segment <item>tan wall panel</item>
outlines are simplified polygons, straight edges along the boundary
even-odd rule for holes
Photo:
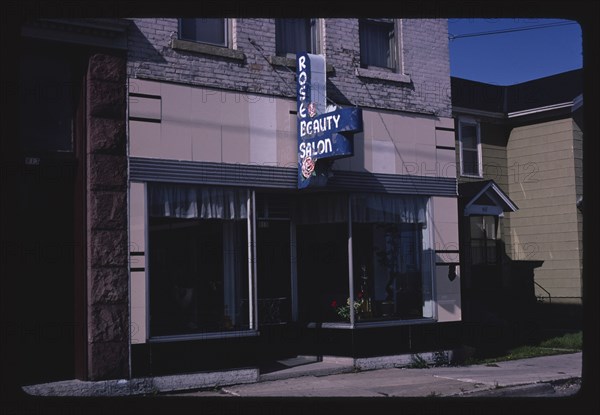
[[[438,250],[451,250],[458,249],[459,245],[458,232],[458,227],[456,222],[439,222],[437,221],[431,225],[434,233],[435,249]]]
[[[456,178],[456,171],[457,173],[455,154],[454,150],[436,149],[437,173],[438,177],[452,178]]]
[[[134,78],[129,78],[129,93],[136,93],[143,94],[161,96],[161,83],[157,82]]]
[[[396,169],[395,157],[396,151],[394,145],[391,141],[375,140],[370,142],[372,150],[371,154],[372,156],[372,168],[370,171],[374,173],[379,173],[394,174]]]
[[[179,122],[171,120],[165,120],[160,124],[161,128],[160,153],[160,158],[191,161],[192,159],[192,130],[189,122]]]
[[[296,125],[297,119],[297,114],[290,114],[290,111],[295,111],[296,105],[295,101],[276,100],[276,114],[277,136],[276,145],[277,143],[277,165],[281,167],[291,167],[295,168],[297,165],[297,140],[296,133],[297,129]]]
[[[447,128],[454,129],[454,120],[453,118],[449,118],[441,117],[442,118],[438,118],[434,119],[435,127]]]
[[[162,83],[161,86],[162,112],[162,120],[176,124],[182,124],[188,127],[191,121],[192,95],[192,87],[166,83]]]
[[[147,312],[146,291],[146,276],[145,272],[131,272],[131,344],[145,343],[148,336],[146,321]]]
[[[276,165],[277,161],[277,109],[275,100],[268,99],[262,96],[258,102],[248,104],[249,144],[249,162],[253,164],[266,165]]]
[[[249,131],[243,128],[232,126],[233,127],[224,126],[222,129],[222,161],[225,163],[234,163],[248,164],[250,161],[250,146]]]
[[[363,110],[363,118],[365,129],[365,138],[368,140],[391,141],[394,135],[394,124],[396,123],[395,116],[392,114],[383,112],[379,114],[373,111],[367,110]]]
[[[462,315],[459,301],[451,300],[442,300],[437,302],[437,306],[438,322],[443,322],[460,321]]]
[[[419,144],[423,144],[431,147],[435,147],[436,143],[436,137],[435,122],[433,118],[428,118],[420,116],[414,116],[413,122],[415,126],[414,141]]]
[[[129,117],[135,117],[154,120],[161,120],[161,98],[153,98],[130,96],[129,99]]]
[[[437,162],[437,157],[436,152],[435,145],[417,143],[415,146],[415,156],[418,167],[418,175],[422,176],[435,177],[439,177],[441,173],[440,172],[441,166]]]
[[[146,222],[146,205],[145,184],[143,183],[130,182],[129,203],[129,252],[145,253],[147,249],[146,244],[145,228]],[[147,337],[146,328],[146,318],[147,314],[146,307],[146,276],[145,271],[133,271],[129,273],[131,277],[130,292],[131,320],[131,339],[132,343],[144,343]],[[130,255],[129,259],[131,268],[146,268],[146,255]]]
[[[130,183],[129,202],[129,209],[130,251],[146,252],[145,239],[145,232],[146,214],[145,183],[138,183],[132,182]]]
[[[222,162],[222,144],[221,127],[213,125],[197,125],[192,130],[192,136],[191,140],[192,148],[192,161],[218,162]]]
[[[408,143],[396,142],[396,147],[397,151],[396,158],[396,174],[407,174],[420,175],[420,167],[416,157],[415,145],[412,143]]]
[[[460,278],[460,267],[457,267],[457,277],[452,282],[448,278],[448,266],[436,266],[436,292],[437,314],[439,322],[454,321],[459,321],[461,317]]]
[[[223,117],[227,116],[227,112],[224,109],[229,101],[235,103],[235,99],[223,91],[218,91],[201,88],[191,88],[191,97],[190,120],[196,127],[200,127],[206,125],[216,128],[220,128],[223,123]]]
[[[451,147],[455,147],[455,132],[453,131],[441,130],[435,130],[436,141],[436,145],[439,146]]]
[[[364,133],[359,134],[355,134],[354,141],[354,156],[350,158],[350,164],[352,171],[372,171],[373,167],[372,162],[373,162],[372,153],[372,140],[366,140],[364,137]]]
[[[446,197],[432,197],[431,201],[433,209],[433,213],[434,219],[436,223],[441,222],[454,223],[458,223],[458,206],[456,198]]]
[[[132,157],[145,157],[156,158],[161,157],[161,142],[160,138],[161,134],[161,125],[157,123],[141,121],[137,121],[129,120],[129,155]]]
[[[241,94],[173,84],[164,84],[144,81],[139,83],[139,89],[161,95],[162,104],[162,124],[142,127],[131,121],[132,130],[131,139],[132,156],[215,162],[272,165],[291,167],[296,166],[297,152],[295,115],[289,113],[296,108],[294,100]],[[440,162],[451,163],[451,157],[436,156],[436,125],[452,125],[451,119],[441,121],[431,117],[402,114],[387,111],[380,114],[372,110],[363,110],[365,133],[355,134],[355,156],[336,162],[335,169],[340,170],[394,174],[414,174],[435,177],[440,176]],[[440,132],[440,136],[450,143],[451,131]]]

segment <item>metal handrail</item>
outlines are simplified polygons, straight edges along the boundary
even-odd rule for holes
[[[536,285],[546,293],[548,297],[549,302],[551,305],[552,297],[549,291],[547,290],[541,285],[534,280],[534,284]]]

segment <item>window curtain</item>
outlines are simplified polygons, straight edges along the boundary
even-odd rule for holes
[[[149,197],[149,215],[153,217],[169,217],[193,219],[216,219],[237,220],[247,218],[247,206],[248,194],[247,190],[242,189],[187,185],[181,185],[150,183],[148,187]]]
[[[393,57],[391,47],[394,41],[394,28],[393,23],[381,23],[377,22],[361,21],[360,28],[360,51],[362,64],[366,66],[373,66],[385,68],[394,68]]]
[[[230,318],[233,325],[236,326],[242,324],[241,313],[241,300],[243,292],[242,287],[242,276],[246,277],[247,273],[244,267],[247,263],[247,255],[244,255],[247,241],[243,227],[238,226],[239,223],[229,221],[223,223],[223,263],[224,267],[223,280],[224,308],[224,314]]]
[[[406,223],[421,224],[426,228],[426,213],[427,197],[417,196],[402,196],[383,194],[359,194],[353,195],[351,203],[352,209],[352,218],[353,222],[364,223]]]
[[[276,19],[276,35],[277,55],[284,56],[289,53],[306,52],[312,52],[310,49],[311,44],[310,39],[310,19]]]
[[[427,221],[426,209],[428,197],[381,194],[373,194],[355,194],[351,196],[352,216],[352,221],[359,223],[395,223],[420,224],[426,227]],[[316,193],[299,196],[295,206],[295,220],[299,224],[343,223],[347,221],[348,215],[348,198],[347,194],[325,193]]]
[[[295,207],[295,219],[298,224],[315,224],[338,223],[347,222],[348,214],[348,197],[346,194],[324,193],[315,193],[313,194],[303,194],[298,197]]]

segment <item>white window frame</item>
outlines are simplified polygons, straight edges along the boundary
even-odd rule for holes
[[[392,67],[385,67],[369,65],[364,65],[361,60],[361,68],[371,70],[377,70],[395,73],[403,73],[402,51],[401,47],[402,43],[401,34],[401,21],[398,19],[381,19],[365,18],[359,20],[359,38],[360,36],[360,28],[361,22],[368,23],[379,24],[383,23],[388,24],[393,24],[394,36],[393,45],[390,45],[390,52],[393,54],[392,59]],[[359,44],[360,46],[360,39]]]
[[[460,169],[460,175],[466,177],[483,178],[482,151],[481,143],[480,124],[477,120],[469,118],[460,118],[458,121],[459,151]],[[463,145],[463,138],[462,131],[463,125],[475,126],[476,130],[476,146],[478,165],[478,170],[477,175],[469,172],[465,172],[464,166],[463,153],[464,150]]]
[[[232,48],[232,28],[231,19],[225,18],[221,18],[224,22],[224,38],[225,40],[223,44],[210,42],[194,39],[185,39],[181,37],[182,29],[182,22],[183,18],[178,18],[178,39],[183,41],[192,42],[220,47],[227,48]]]

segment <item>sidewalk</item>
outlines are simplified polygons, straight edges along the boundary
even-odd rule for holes
[[[305,356],[282,360],[253,368],[243,368],[217,372],[206,372],[154,377],[87,382],[78,380],[72,380],[24,386],[22,391],[32,396],[77,397],[179,396],[228,398],[236,396],[247,397],[426,397],[451,396],[495,396],[499,394],[509,394],[513,396],[541,396],[571,393],[577,392],[582,370],[582,352],[542,357],[484,365],[414,369],[407,368],[411,361],[411,355],[388,356],[360,359],[325,357],[321,359]]]
[[[573,394],[577,392],[582,369],[582,352],[569,354],[539,357],[514,361],[499,362],[494,364],[457,367],[440,367],[424,369],[395,368],[344,373],[352,370],[342,362],[310,362],[295,366],[293,361],[287,369],[283,361],[281,370],[262,375],[259,383],[223,387],[217,390],[167,394],[171,396],[221,397],[392,397],[505,396],[563,396]]]

